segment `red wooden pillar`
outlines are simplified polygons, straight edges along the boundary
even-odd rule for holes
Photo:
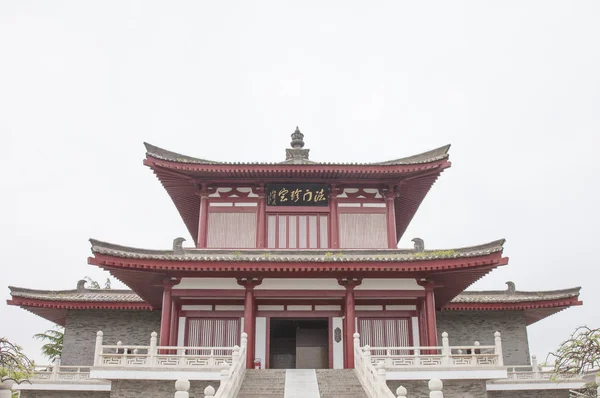
[[[387,220],[388,248],[392,249],[396,249],[397,247],[396,222],[395,211],[395,198],[396,194],[394,191],[394,186],[392,185],[385,193]]]
[[[247,335],[246,368],[251,370],[254,366],[255,352],[255,336],[256,314],[255,309],[256,309],[254,293],[254,288],[263,281],[260,279],[245,278],[247,279],[238,279],[238,284],[239,284],[245,287],[244,313],[244,331]]]
[[[209,205],[208,200],[208,192],[207,187],[203,184],[200,194],[201,199],[200,206],[199,216],[198,231],[198,237],[197,248],[207,248],[207,238],[208,216],[208,209]]]
[[[417,306],[417,312],[419,332],[419,338],[420,346],[428,346],[428,338],[427,327],[424,304],[424,300],[420,299]]]
[[[345,337],[344,339],[345,343],[344,348],[345,348],[344,363],[345,368],[350,369],[354,368],[354,343],[355,323],[355,305],[354,288],[362,283],[360,279],[342,279],[337,282],[346,288],[345,300],[345,308],[344,333]]]
[[[172,311],[171,318],[170,335],[169,346],[177,346],[178,328],[179,324],[179,320],[180,304],[173,300],[172,301]]]
[[[180,282],[180,279],[169,279],[164,281],[163,282],[163,290],[162,311],[161,315],[160,338],[159,346],[169,346],[170,343],[171,321],[173,305],[172,300],[172,288]]]
[[[339,227],[338,216],[337,195],[338,193],[334,185],[331,185],[331,191],[329,196],[330,214],[330,230],[331,248],[339,248]]]
[[[259,198],[258,200],[257,239],[257,248],[266,248],[266,227],[265,229],[266,221],[266,197],[264,184],[261,185],[258,191]]]
[[[427,284],[429,285],[425,285],[425,299],[424,304],[426,311],[426,317],[428,340],[428,346],[437,346],[438,339],[437,338],[437,330],[435,306],[434,286],[431,284]]]

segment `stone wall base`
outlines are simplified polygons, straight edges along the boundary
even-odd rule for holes
[[[446,381],[443,381],[444,386],[443,388],[444,398],[487,398],[486,382],[482,380],[450,380]],[[394,394],[397,388],[401,385],[405,387],[408,391],[408,397],[413,398],[428,398],[429,394],[428,381],[388,381],[387,383]]]
[[[173,398],[175,391],[175,381],[137,380],[117,380],[112,382],[112,390],[110,393],[110,398],[137,398],[141,397],[148,398]],[[204,389],[209,385],[213,386],[216,390],[221,382],[217,381],[191,381],[189,393],[189,398],[204,398]]]
[[[522,390],[520,391],[492,391],[488,392],[488,398],[569,398],[569,390]]]
[[[110,392],[106,391],[54,391],[32,390],[22,390],[20,397],[23,398],[83,398],[81,397],[90,398],[110,398]]]

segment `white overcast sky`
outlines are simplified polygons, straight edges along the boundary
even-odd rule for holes
[[[452,167],[444,172],[423,203],[399,246],[410,247],[413,236],[424,238],[427,248],[453,248],[506,238],[505,253],[511,262],[477,282],[471,289],[505,289],[504,281],[513,280],[519,290],[545,290],[582,286],[584,306],[567,310],[529,327],[530,351],[542,358],[579,325],[599,326],[599,223],[598,148],[600,144],[600,5],[598,1],[271,1],[44,1],[6,0],[0,1],[0,132],[3,168],[0,202],[0,334],[24,346],[28,354],[39,360],[39,343],[30,338],[52,324],[19,308],[5,306],[9,285],[43,289],[71,289],[86,275],[102,281],[108,275],[87,263],[90,237],[117,243],[150,248],[169,248],[174,237],[189,236],[168,195],[149,169],[143,166],[143,141],[193,156],[230,161],[283,161],[294,127],[300,125],[313,160],[350,162],[388,160],[451,144]]]

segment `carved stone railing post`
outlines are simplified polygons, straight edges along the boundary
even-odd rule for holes
[[[533,374],[533,378],[536,379],[540,379],[540,371],[539,366],[537,361],[537,357],[534,355],[532,355],[531,361]]]
[[[220,375],[220,386],[221,386],[227,382],[229,378],[229,369],[227,365],[224,365],[224,368],[221,370]]]
[[[53,367],[52,371],[51,380],[57,380],[59,379],[59,375],[58,377],[61,361],[61,360],[60,356],[57,356],[54,361],[53,363]]]
[[[156,365],[155,364],[157,353],[157,335],[156,331],[151,333],[150,346],[148,352],[148,360],[150,362],[146,365],[152,366]]]
[[[214,397],[215,393],[215,389],[211,386],[209,384],[204,390],[205,398],[209,398]]]
[[[364,359],[366,363],[371,363],[371,354],[370,347],[369,345],[365,345],[363,348],[364,355]]]
[[[119,348],[123,345],[122,341],[118,341],[117,343],[117,347],[116,352],[117,354],[121,353],[122,355],[120,360],[120,364],[123,366],[126,366],[127,364],[127,349],[125,348]]]
[[[430,388],[429,398],[443,398],[444,396],[442,391],[443,387],[443,384],[441,380],[437,379],[431,379],[428,384],[429,390]]]
[[[386,373],[385,364],[383,361],[379,361],[377,364],[377,375],[380,382],[381,383],[384,385],[386,384]]]
[[[447,366],[451,365],[451,351],[449,342],[448,333],[443,331],[442,336],[442,365]]]
[[[421,350],[420,348],[416,348],[414,352],[414,361],[413,365],[416,366],[420,366],[421,364],[421,357],[420,359],[421,354]]]
[[[175,389],[176,391],[174,395],[174,398],[189,398],[189,392],[190,384],[189,380],[185,379],[178,379],[175,383]]]
[[[477,354],[478,348],[480,346],[480,342],[479,341],[475,341],[474,344],[474,346],[471,351],[471,363],[474,367],[475,366],[478,364]]]
[[[102,359],[102,352],[103,336],[103,332],[98,330],[97,334],[95,348],[94,363],[95,367],[101,365]]]
[[[396,390],[396,392],[397,398],[407,398],[407,395],[408,393],[406,388],[402,386],[399,386]]]
[[[500,332],[496,331],[494,335],[495,339],[495,353],[497,356],[497,366],[503,366],[503,358],[502,347],[501,336]]]

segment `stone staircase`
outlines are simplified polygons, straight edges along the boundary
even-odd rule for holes
[[[317,369],[316,372],[320,395],[321,398],[368,398],[362,387],[353,369]]]
[[[285,370],[281,369],[269,369],[261,370],[247,369],[246,373],[239,392],[237,396],[239,398],[284,398],[285,376]]]

